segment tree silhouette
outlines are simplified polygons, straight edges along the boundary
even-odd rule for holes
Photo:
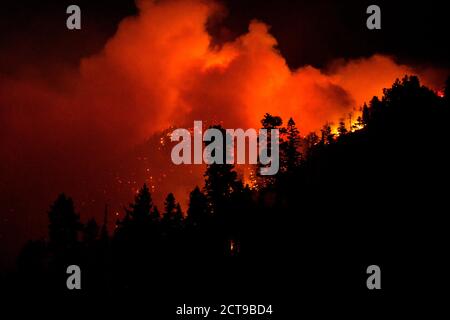
[[[284,158],[284,168],[283,168],[285,172],[293,172],[300,165],[301,159],[301,154],[300,150],[301,144],[301,139],[299,131],[295,124],[294,119],[290,118],[284,131],[285,139],[281,146],[282,157]]]
[[[207,221],[208,217],[208,205],[207,198],[201,191],[197,185],[194,190],[190,193],[189,202],[189,207],[187,211],[187,215],[186,220],[187,225],[193,228],[197,228],[205,225]]]
[[[365,115],[363,107],[363,120],[365,125],[370,125],[373,121],[375,118],[375,121],[379,122],[378,119],[382,119],[383,117],[383,111],[384,109],[382,104],[380,100],[377,96],[375,96],[370,100],[369,105],[367,109],[367,115]]]
[[[285,129],[281,127],[283,123],[282,119],[278,116],[274,116],[268,113],[266,113],[261,121],[262,129],[267,129],[267,142],[265,150],[261,148],[260,152],[265,152],[269,155],[271,155],[272,146],[271,131],[273,129],[278,129],[281,137],[285,133]],[[275,180],[275,177],[266,175],[261,175],[261,171],[269,165],[264,165],[258,162],[256,171],[258,183],[262,188],[266,188],[274,184]],[[277,143],[280,144],[279,140]]]
[[[132,204],[130,204],[130,209],[126,210],[129,214],[131,219],[137,222],[141,222],[148,221],[150,218],[151,210],[153,206],[152,199],[149,189],[145,183],[142,188],[138,192],[135,198],[135,202]]]
[[[157,222],[159,222],[161,218],[161,216],[159,210],[156,205],[154,207],[153,205],[153,210],[151,212],[151,217],[152,221]]]
[[[120,220],[110,242],[107,230],[107,207],[100,237],[97,223],[92,218],[83,227],[71,199],[62,193],[49,210],[49,240],[29,242],[22,251],[17,262],[24,289],[30,284],[54,287],[54,283],[65,284],[66,274],[61,272],[69,263],[81,264],[87,284],[83,289],[92,290],[92,283],[110,284],[116,291],[150,287],[155,295],[163,296],[175,286],[191,288],[193,284],[202,286],[216,280],[235,288],[256,274],[254,283],[260,283],[261,275],[280,274],[288,279],[300,269],[323,276],[330,261],[343,261],[336,268],[345,274],[348,266],[359,268],[367,262],[366,252],[383,262],[383,258],[397,255],[399,246],[408,261],[417,261],[420,268],[428,268],[429,259],[442,256],[446,224],[441,209],[447,202],[447,192],[442,186],[450,180],[447,129],[449,111],[447,99],[422,86],[416,77],[404,77],[385,90],[382,98],[375,97],[362,107],[359,124],[349,132],[342,120],[337,130],[342,138],[335,139],[328,123],[321,129],[321,137],[312,132],[302,140],[293,120],[289,119],[282,133],[283,141],[280,149],[286,157],[286,174],[278,175],[276,183],[256,189],[244,187],[233,164],[211,164],[206,167],[204,188],[195,187],[190,194],[186,219],[172,192],[166,196],[162,218],[145,183],[125,212],[125,217]],[[283,119],[266,114],[261,122],[264,128],[280,128]],[[303,259],[299,265],[292,258],[292,252],[301,252]],[[83,243],[78,242],[79,231],[83,231]],[[185,269],[182,275],[179,270],[181,264]]]
[[[220,212],[227,204],[233,191],[236,190],[238,183],[238,177],[233,165],[229,164],[212,164],[207,166],[206,172],[204,173],[205,181],[204,191],[212,212],[215,213]]]
[[[327,123],[322,127],[321,132],[321,139],[320,141],[322,145],[327,144],[334,142],[334,134],[332,133],[331,126],[329,123]]]
[[[48,213],[49,219],[49,244],[51,248],[57,251],[63,250],[75,246],[78,241],[78,234],[82,229],[82,225],[80,222],[80,216],[75,211],[72,199],[68,197],[64,194],[60,194],[50,208]]]
[[[162,221],[167,228],[179,228],[183,219],[183,215],[179,203],[177,203],[173,194],[174,193],[169,193],[167,197],[166,198],[164,205],[165,205],[165,210],[163,216]]]
[[[181,207],[181,206],[178,202],[176,206],[174,220],[178,222],[180,225],[183,219],[183,213]]]
[[[159,238],[160,229],[157,221],[152,220],[156,210],[153,207],[152,197],[146,184],[145,183],[135,196],[134,203],[131,203],[125,210],[125,217],[118,221],[118,226],[115,231],[113,241],[113,261],[115,261],[115,268],[122,270],[119,274],[118,283],[122,286],[139,285],[139,281],[142,281],[142,275],[149,271],[153,270],[153,264],[158,255]]]
[[[368,125],[370,116],[369,109],[366,103],[365,102],[362,109],[362,113],[361,120],[363,125]]]
[[[226,207],[232,193],[238,187],[238,177],[236,172],[234,169],[234,165],[225,163],[226,154],[224,151],[223,155],[224,159],[223,164],[214,163],[207,165],[207,168],[204,174],[205,180],[204,192],[208,201],[210,208],[213,213],[216,213]],[[226,133],[225,130],[220,126],[212,127],[222,131],[224,137]],[[226,141],[223,141],[223,150],[226,150]]]
[[[164,205],[165,205],[165,211],[163,217],[163,219],[167,220],[171,220],[173,219],[175,215],[176,203],[173,193],[169,193],[167,197],[166,198]]]
[[[304,150],[305,158],[309,158],[312,154],[314,149],[318,144],[320,142],[320,138],[319,137],[315,132],[310,132],[304,139]]]
[[[345,125],[345,123],[344,119],[341,119],[339,122],[339,124],[337,130],[340,136],[341,136],[345,135],[348,131]]]
[[[269,130],[271,129],[275,129],[279,128],[282,124],[283,122],[280,116],[274,116],[268,113],[266,113],[261,121],[262,127]]]

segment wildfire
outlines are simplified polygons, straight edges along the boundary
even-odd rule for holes
[[[268,26],[262,21],[251,21],[247,32],[217,48],[211,47],[211,37],[204,25],[220,10],[209,0],[137,1],[139,14],[128,17],[119,25],[117,31],[97,54],[86,57],[77,64],[79,68],[58,68],[49,60],[48,70],[65,70],[59,74],[52,72],[51,79],[32,70],[22,72],[29,63],[19,67],[20,72],[2,75],[0,82],[3,119],[1,137],[6,144],[0,155],[5,167],[9,168],[1,180],[15,191],[23,173],[28,173],[26,182],[35,185],[32,197],[40,201],[48,195],[61,191],[60,187],[96,195],[98,199],[104,198],[102,185],[107,185],[108,191],[128,199],[132,188],[136,188],[147,182],[155,196],[163,198],[169,192],[175,192],[180,200],[185,202],[194,185],[202,185],[204,168],[200,166],[187,170],[176,168],[164,154],[170,145],[168,136],[157,138],[148,149],[149,157],[136,159],[122,156],[129,153],[130,148],[169,127],[198,120],[207,120],[214,124],[223,123],[223,127],[259,128],[261,119],[265,112],[280,116],[286,121],[291,117],[297,122],[301,133],[305,135],[312,131],[318,131],[325,122],[334,122],[372,96],[382,94],[382,89],[391,85],[396,78],[415,73],[413,68],[396,63],[395,59],[377,54],[366,58],[337,61],[329,72],[307,65],[297,68],[289,66]],[[243,177],[244,183],[253,189],[259,188],[253,171]],[[93,177],[92,172],[112,172],[120,167],[112,185],[108,174]],[[362,129],[362,124],[346,119],[348,132]],[[54,158],[51,166],[46,160],[50,151]],[[78,181],[90,181],[81,189]],[[61,175],[68,167],[72,175]],[[419,74],[422,81],[427,79],[426,73]],[[443,89],[436,92],[439,97],[444,97]],[[30,63],[35,58],[30,54]]]
[[[248,186],[249,188],[253,190],[253,189],[257,190],[258,188],[257,177],[255,173],[255,168],[249,165],[247,165],[242,168],[243,175],[242,179],[244,186]],[[238,169],[240,169],[239,166]]]
[[[234,58],[238,57],[239,53],[231,46],[224,46],[221,50],[218,49],[207,54],[206,53],[205,61],[203,67],[203,71],[207,71],[213,68],[216,68],[225,70],[228,66],[233,60]]]
[[[360,130],[364,128],[364,125],[360,122],[355,121],[352,125],[351,128],[351,130],[352,132]]]

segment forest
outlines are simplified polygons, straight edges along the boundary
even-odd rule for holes
[[[336,133],[328,123],[317,133],[301,134],[293,119],[282,119],[276,115],[264,114],[260,127],[267,129],[279,129],[280,171],[274,176],[257,175],[255,185],[251,187],[240,180],[233,164],[210,164],[204,172],[204,186],[194,186],[189,196],[189,206],[184,212],[172,193],[167,195],[163,209],[154,205],[149,188],[144,184],[113,230],[108,230],[108,207],[103,221],[90,220],[83,224],[71,197],[61,193],[48,210],[48,237],[44,240],[31,240],[25,245],[17,259],[17,268],[8,283],[12,291],[68,295],[86,295],[99,293],[112,297],[117,294],[145,292],[157,301],[173,301],[187,296],[191,299],[254,297],[278,300],[290,297],[283,287],[301,288],[312,294],[342,290],[352,295],[365,289],[365,267],[374,263],[387,271],[384,282],[392,294],[411,289],[410,294],[440,280],[439,268],[445,269],[444,252],[448,252],[448,226],[445,222],[448,214],[449,148],[448,126],[450,106],[449,80],[443,98],[421,84],[416,76],[406,76],[384,90],[381,98],[374,97],[361,107],[361,115],[351,128],[341,120]],[[80,266],[82,273],[82,290],[69,291],[66,287],[66,267],[74,264]],[[428,282],[411,282],[418,273],[427,274]]]

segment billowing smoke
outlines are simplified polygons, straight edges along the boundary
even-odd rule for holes
[[[195,119],[222,123],[225,127],[236,128],[259,127],[259,121],[266,112],[295,119],[303,134],[319,129],[326,122],[335,122],[352,112],[356,114],[362,104],[374,95],[378,95],[398,77],[416,72],[410,67],[397,64],[392,58],[380,55],[349,61],[338,60],[323,71],[307,65],[292,71],[277,48],[277,41],[270,33],[270,27],[260,21],[252,21],[246,34],[220,46],[215,46],[205,27],[209,17],[219,14],[223,8],[215,2],[198,0],[138,1],[139,15],[125,19],[100,53],[82,60],[77,70],[62,70],[56,80],[28,71],[0,76],[0,107],[1,207],[6,213],[8,228],[28,238],[44,232],[46,224],[45,209],[60,191],[71,194],[84,217],[91,215],[101,216],[103,203],[110,202],[113,213],[132,198],[132,192],[145,181],[154,186],[157,202],[170,191],[174,191],[181,202],[185,205],[189,190],[201,182],[201,168],[173,168],[169,157],[161,155],[161,143],[144,143],[148,138],[170,127],[190,127]],[[154,147],[145,152],[136,152],[136,145]],[[422,79],[429,86],[437,85],[429,82],[426,74]],[[160,142],[153,136],[152,141]]]

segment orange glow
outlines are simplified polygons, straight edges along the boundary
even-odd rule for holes
[[[241,172],[242,176],[242,181],[244,186],[247,186],[251,189],[258,189],[258,187],[257,178],[255,172],[255,166],[247,165],[238,165],[236,167],[239,172]]]
[[[82,83],[89,84],[88,95],[95,89],[96,101],[101,106],[111,106],[120,121],[124,115],[135,118],[131,123],[139,125],[132,130],[141,140],[151,133],[172,126],[183,126],[195,120],[223,121],[226,127],[259,127],[259,121],[265,112],[276,114],[285,118],[294,117],[303,132],[317,130],[326,122],[337,122],[340,117],[357,108],[374,95],[380,95],[384,87],[389,87],[396,78],[414,72],[409,67],[396,64],[390,57],[378,55],[365,59],[336,62],[327,73],[310,66],[305,66],[296,70],[290,70],[284,58],[275,48],[277,41],[270,33],[269,26],[259,21],[251,21],[248,33],[218,48],[212,48],[209,43],[211,39],[204,26],[209,16],[223,9],[212,1],[189,1],[177,0],[164,2],[138,1],[140,15],[136,18],[128,18],[122,22],[116,35],[109,41],[101,54],[83,60],[81,67]]]
[[[270,32],[270,26],[261,21],[252,21],[246,33],[219,47],[211,47],[211,37],[204,27],[209,18],[224,9],[216,2],[205,0],[173,0],[169,1],[138,1],[139,15],[126,18],[120,24],[116,33],[97,54],[83,59],[78,68],[63,70],[52,82],[45,76],[20,71],[12,76],[4,75],[0,78],[0,96],[2,100],[2,119],[9,119],[2,124],[0,137],[3,147],[0,154],[5,168],[14,168],[5,173],[4,185],[13,185],[15,181],[27,181],[46,207],[52,198],[39,197],[38,191],[48,197],[64,190],[81,200],[92,199],[94,193],[111,186],[113,180],[118,193],[126,193],[120,200],[125,203],[132,197],[130,186],[137,188],[145,181],[163,199],[168,192],[173,192],[185,208],[188,192],[196,185],[202,186],[204,167],[200,166],[183,169],[175,168],[165,153],[169,145],[166,138],[157,140],[152,150],[146,146],[141,148],[148,151],[148,159],[129,158],[130,150],[170,127],[190,127],[194,120],[203,120],[210,124],[220,123],[227,128],[259,128],[261,119],[266,112],[281,116],[286,123],[289,117],[293,117],[303,136],[312,131],[318,131],[326,122],[337,124],[339,119],[353,112],[355,120],[360,106],[405,74],[417,73],[411,67],[397,64],[393,58],[376,54],[372,57],[346,61],[338,60],[325,70],[306,65],[294,70],[290,69],[285,59],[277,49],[277,40]],[[429,73],[419,74],[423,83],[432,87],[441,87],[430,80]],[[258,188],[254,178],[245,176],[243,180],[253,188]],[[18,186],[10,194],[22,194]],[[99,212],[103,212],[103,205],[99,199]],[[107,194],[111,199],[118,198],[117,194]],[[302,41],[294,36],[292,41]],[[92,182],[94,174],[98,181]]]

